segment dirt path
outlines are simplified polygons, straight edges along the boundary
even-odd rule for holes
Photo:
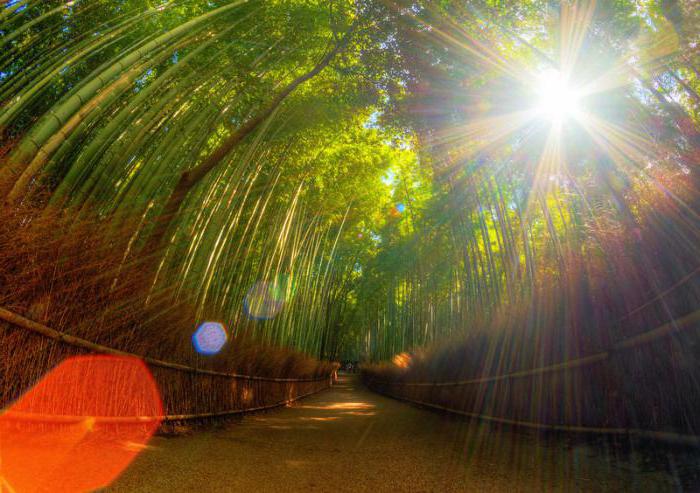
[[[279,411],[245,417],[241,422],[185,436],[156,438],[109,491],[188,492],[276,492],[299,491],[359,492],[411,491],[438,492],[463,491],[486,492],[543,491],[674,491],[672,477],[659,472],[643,472],[645,459],[634,455],[617,459],[603,448],[584,445],[568,445],[561,439],[542,440],[533,435],[501,430],[416,408],[366,391],[355,378],[345,376],[334,388]]]

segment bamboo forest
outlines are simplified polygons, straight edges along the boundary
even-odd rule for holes
[[[0,0],[0,493],[108,491],[179,492],[383,492],[700,491],[700,1],[684,0]]]

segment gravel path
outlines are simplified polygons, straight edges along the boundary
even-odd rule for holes
[[[213,429],[176,437],[157,437],[108,491],[181,492],[286,492],[290,491],[369,492],[409,491],[413,492],[616,491],[675,491],[672,478],[664,473],[644,470],[645,459],[634,454],[618,457],[603,447],[567,444],[561,439],[543,439],[531,434],[502,430],[416,408],[365,390],[353,376],[344,376],[332,389],[306,399],[292,407],[268,413],[248,416],[223,428]]]

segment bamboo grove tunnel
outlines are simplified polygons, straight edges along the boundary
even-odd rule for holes
[[[0,492],[151,491],[700,491],[700,6],[696,0],[109,0],[2,0],[0,15]]]

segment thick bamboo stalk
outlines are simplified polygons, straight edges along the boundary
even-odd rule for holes
[[[117,58],[105,65],[105,69],[96,73],[75,92],[53,108],[34,126],[30,132],[20,143],[10,157],[9,161],[0,171],[0,196],[6,197],[18,178],[44,144],[77,112],[100,91],[110,84],[114,78],[153,53],[161,50],[167,45],[182,36],[187,35],[192,35],[194,29],[201,29],[205,27],[205,23],[218,16],[228,12],[242,4],[244,0],[238,0],[195,18],[161,35],[128,54]]]

